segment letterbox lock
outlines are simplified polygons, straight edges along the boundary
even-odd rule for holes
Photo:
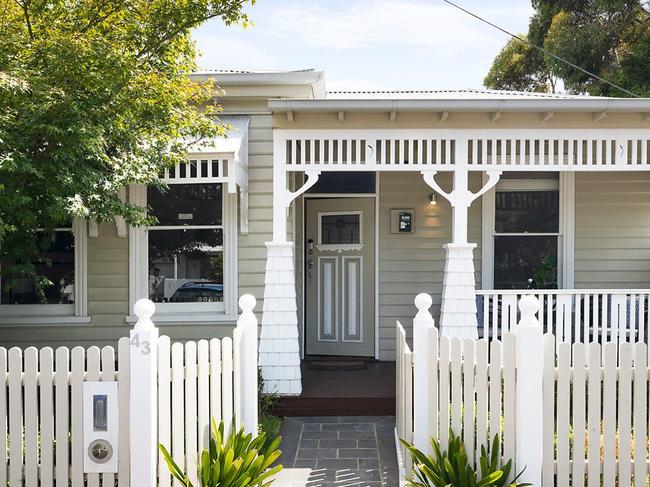
[[[112,458],[113,452],[112,447],[108,441],[103,439],[97,439],[90,443],[88,453],[92,460],[96,463],[102,464],[107,462]]]

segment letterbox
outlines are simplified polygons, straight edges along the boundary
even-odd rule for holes
[[[118,426],[119,422],[118,399],[118,382],[83,382],[83,413],[84,435],[83,439],[84,449],[84,473],[116,473],[118,469]]]

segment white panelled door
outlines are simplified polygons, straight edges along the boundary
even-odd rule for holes
[[[375,328],[374,324],[375,262],[374,250],[375,242],[375,207],[373,198],[324,198],[306,200],[305,274],[306,280],[306,353],[312,355],[374,356]]]

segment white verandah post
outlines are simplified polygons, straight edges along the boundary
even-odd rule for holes
[[[472,193],[469,188],[468,140],[459,138],[455,142],[455,156],[453,168],[453,190],[449,193],[442,190],[435,180],[435,171],[422,171],[426,183],[449,201],[452,207],[452,242],[444,246],[446,255],[443,280],[440,325],[442,335],[464,338],[478,338],[476,311],[475,282],[475,272],[473,254],[476,244],[468,243],[468,214],[471,203],[497,184],[501,171],[488,171],[489,181],[476,193]]]
[[[273,147],[274,160],[273,169],[273,240],[266,243],[267,249],[263,311],[259,349],[259,365],[262,370],[265,392],[276,392],[282,395],[299,395],[302,391],[296,293],[294,243],[287,240],[287,210],[292,200],[304,192],[316,182],[319,172],[308,173],[308,180],[297,192],[290,192],[287,187],[286,152],[286,140],[275,133]]]

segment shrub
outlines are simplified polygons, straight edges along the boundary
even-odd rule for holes
[[[276,438],[264,449],[265,437],[263,433],[254,438],[249,434],[245,435],[242,427],[238,432],[233,431],[225,438],[223,421],[217,426],[213,419],[212,429],[209,448],[203,449],[197,467],[197,475],[200,487],[266,487],[273,483],[272,477],[282,469],[281,465],[270,467],[282,453],[278,448],[281,441],[280,437]],[[172,458],[168,451],[163,445],[159,445],[160,450],[173,476],[185,487],[194,487],[189,478]]]
[[[512,459],[500,466],[499,456],[500,446],[499,435],[496,435],[492,443],[491,456],[488,456],[485,446],[481,446],[480,469],[480,474],[470,465],[461,439],[450,430],[448,447],[446,451],[442,451],[438,442],[435,438],[430,438],[434,456],[428,456],[407,442],[401,440],[407,449],[413,461],[415,478],[408,479],[408,487],[486,487],[490,486],[501,487],[523,487],[531,484],[520,483],[516,482],[524,471],[520,472],[510,483],[508,479],[512,465]]]

